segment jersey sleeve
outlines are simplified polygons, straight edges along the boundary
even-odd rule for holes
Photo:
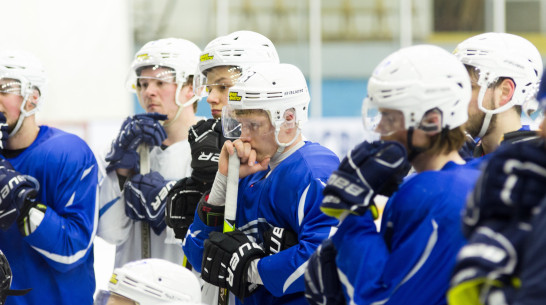
[[[95,157],[85,142],[79,138],[74,141],[66,141],[70,144],[69,149],[54,149],[48,152],[44,156],[46,167],[40,191],[40,201],[48,207],[43,219],[34,232],[23,239],[42,255],[47,263],[60,272],[67,272],[85,261],[88,255],[92,254],[92,244],[96,231],[98,217],[97,200],[98,169]]]
[[[99,192],[99,219],[97,235],[104,239],[106,241],[115,245],[119,245],[125,242],[129,237],[134,222],[130,218],[126,216],[125,211],[124,196],[120,188],[118,178],[116,173],[113,171],[104,176],[100,181]]]
[[[204,241],[209,238],[209,233],[214,232],[212,231],[222,232],[222,225],[214,227],[208,226],[201,220],[196,211],[194,217],[194,221],[190,226],[187,233],[182,245],[183,250],[188,260],[192,266],[196,271],[201,272],[201,268],[202,260],[204,249]]]
[[[307,260],[325,238],[326,239],[337,222],[337,220],[322,213],[319,208],[323,198],[322,191],[324,187],[324,183],[318,179],[314,179],[303,191],[299,196],[299,201],[287,203],[295,208],[289,218],[290,229],[297,233],[299,242],[297,245],[273,255],[268,256],[261,259],[258,264],[258,271],[266,289],[277,297],[287,294],[304,291],[305,287],[303,276],[307,265]],[[282,194],[278,196],[282,199]]]
[[[361,216],[351,215],[347,216],[338,229],[332,238],[332,240],[337,250],[336,263],[346,299],[348,304],[369,304],[372,299],[380,299],[387,295],[388,291],[381,284],[381,276],[387,260],[389,253],[385,243],[382,237],[377,231],[377,229],[370,211]]]

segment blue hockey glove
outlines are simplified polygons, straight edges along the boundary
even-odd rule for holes
[[[36,190],[34,185],[22,174],[14,170],[9,161],[0,158],[0,184],[1,194],[0,207],[0,228],[3,230],[7,230],[15,221],[21,213],[21,211],[24,207],[26,202],[36,197]]]
[[[193,221],[196,209],[200,200],[203,195],[209,188],[206,184],[201,183],[194,180],[190,177],[186,177],[177,182],[168,193],[166,201],[166,224],[174,230],[176,239],[184,239],[185,236],[189,227]]]
[[[411,167],[407,159],[406,149],[398,142],[377,141],[372,143],[364,142],[355,147],[343,160],[337,170],[333,172],[323,191],[324,197],[321,206],[322,213],[342,220],[349,212],[361,216],[370,208],[375,217],[377,217],[377,210],[372,199],[378,194],[389,196],[396,190]]]
[[[528,225],[515,222],[507,224],[498,220],[477,228],[467,244],[459,252],[453,273],[448,294],[449,304],[510,304],[517,288],[516,271],[519,265],[518,258],[523,255],[523,250],[528,232]],[[505,302],[499,302],[502,298]]]
[[[112,143],[111,148],[105,159],[109,163],[106,168],[108,172],[118,168],[131,169],[138,173],[139,169],[139,157],[136,150],[141,143],[145,143],[151,146],[160,146],[167,136],[165,131],[159,121],[167,119],[167,116],[159,113],[148,113],[144,114],[138,114],[132,117],[128,117],[123,123],[119,133]]]
[[[0,152],[4,152],[2,151],[7,148],[7,143],[9,134],[7,120],[5,116],[1,111],[0,113]]]
[[[337,305],[346,304],[341,285],[337,271],[336,259],[337,251],[331,239],[325,239],[322,243],[311,256],[304,276],[305,284],[305,296],[309,304],[316,305]]]
[[[167,181],[157,172],[151,172],[144,175],[138,174],[133,176],[125,183],[124,190],[124,194],[126,203],[125,208],[125,212],[128,217],[134,220],[140,220],[147,221],[158,236],[166,228],[165,217],[165,208],[166,198],[169,191],[175,183],[175,181]]]
[[[257,289],[259,285],[248,282],[248,269],[252,261],[266,256],[265,252],[259,245],[251,241],[242,231],[236,230],[228,233],[214,232],[209,233],[209,239],[205,240],[201,275],[204,281],[223,288],[227,288],[242,301]]]
[[[525,143],[506,145],[501,146],[491,157],[478,181],[472,194],[467,201],[466,207],[463,216],[463,233],[468,238],[475,228],[485,221],[492,219],[503,219],[508,220],[512,219],[528,221],[531,216],[533,210],[546,195],[546,153],[544,149],[544,140],[537,143]]]
[[[267,255],[272,255],[296,245],[300,242],[298,240],[298,236],[293,230],[277,227],[273,227],[265,232],[263,237],[264,241],[264,248]]]
[[[218,163],[221,149],[226,139],[223,137],[221,120],[217,119],[210,119],[206,120],[202,120],[190,128],[188,140],[191,148],[192,157],[191,166],[193,170],[192,177],[195,180],[212,185],[218,168]]]

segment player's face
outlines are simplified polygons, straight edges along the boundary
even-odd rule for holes
[[[222,108],[227,105],[229,88],[233,86],[233,77],[241,73],[235,67],[225,66],[211,68],[207,73],[207,85],[206,89],[208,93],[207,100],[211,108],[211,115],[215,118],[220,118],[222,113]]]
[[[4,79],[0,79],[0,112],[2,112],[6,118],[8,125],[8,130],[11,132],[15,127],[17,121],[21,112],[20,108],[24,98],[20,95],[21,86],[19,82],[12,79],[2,78]]]
[[[174,117],[178,109],[175,101],[177,85],[170,69],[166,68],[153,68],[149,67],[142,70],[137,82],[137,92],[140,104],[148,113],[155,112],[168,115],[169,119]]]
[[[249,143],[256,152],[256,158],[258,162],[260,162],[265,159],[274,155],[278,147],[275,140],[275,129],[266,113],[255,113],[242,116],[239,117],[239,121],[241,125],[241,134],[240,139],[244,142]]]
[[[466,131],[473,137],[479,136],[478,135],[485,117],[485,113],[479,109],[478,104],[478,100],[479,92],[481,87],[477,83],[477,81],[474,77],[471,81],[472,87],[472,95],[468,109],[468,119],[464,126]],[[485,93],[483,101],[483,106],[487,109],[494,109],[494,103],[493,88],[488,88]],[[488,131],[493,130],[494,126],[494,123],[496,119],[496,115],[493,115],[493,117],[488,128]]]

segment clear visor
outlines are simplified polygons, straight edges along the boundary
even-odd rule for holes
[[[384,108],[380,108],[373,104],[368,101],[365,101],[363,109],[363,115],[364,125],[366,132],[371,133],[375,133],[381,136],[388,136],[400,130],[405,130],[404,115],[402,111],[392,109]]]
[[[0,76],[0,93],[5,94],[14,94],[22,96],[21,90],[22,86],[20,80],[12,78]]]
[[[194,77],[193,86],[195,95],[201,97],[205,97],[213,93],[225,94],[227,96],[229,88],[233,86],[239,79],[242,73],[242,68],[238,66],[217,66],[219,67],[214,67],[207,70],[203,73],[196,73]]]
[[[266,110],[258,109],[236,109],[229,105],[223,107],[222,114],[222,127],[224,136],[229,139],[246,139],[266,136],[274,133],[275,129],[270,120],[268,112]]]
[[[97,305],[138,305],[138,303],[137,302],[130,299],[114,293],[109,291],[101,290],[100,290],[96,297],[94,303],[92,304]]]
[[[139,68],[135,70],[131,70],[128,77],[127,81],[127,85],[131,91],[137,92],[143,88],[145,88],[152,82],[153,82],[159,85],[166,84],[176,84],[176,71],[171,68],[158,65],[148,66]]]

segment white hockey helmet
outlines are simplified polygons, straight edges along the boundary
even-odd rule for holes
[[[243,110],[262,110],[266,112],[270,121],[274,128],[276,141],[279,146],[280,151],[295,141],[308,117],[308,108],[310,97],[304,75],[296,66],[290,64],[268,63],[261,63],[246,69],[233,87],[229,89],[228,105],[222,111],[222,121],[224,136],[228,138],[238,138],[245,127],[238,115]],[[279,143],[278,134],[283,124],[296,124],[291,126],[297,127],[298,133],[290,143]],[[288,112],[292,113],[291,118],[287,120]]]
[[[479,136],[483,136],[487,130],[492,115],[506,110],[516,105],[522,106],[526,114],[536,110],[537,104],[535,99],[543,69],[542,57],[536,47],[523,37],[507,33],[484,33],[464,40],[455,48],[454,53],[460,61],[467,65],[475,67],[479,74],[478,83],[480,90],[478,98],[478,106],[480,110],[487,114],[481,129]],[[497,109],[487,109],[483,104],[483,100],[486,90],[501,77],[511,78],[515,84],[515,91],[510,101]]]
[[[128,263],[121,268],[115,269],[109,283],[109,291],[101,290],[95,299],[95,304],[104,305],[111,298],[120,296],[131,300],[140,305],[169,304],[201,304],[201,290],[198,278],[192,272],[180,265],[165,260],[153,259],[145,259]]]
[[[174,82],[177,84],[176,98],[176,105],[183,107],[190,105],[197,100],[197,97],[181,105],[178,99],[179,92],[189,76],[194,75],[197,68],[199,58],[200,50],[194,43],[184,39],[174,38],[165,38],[146,43],[135,55],[128,78],[128,84],[132,90],[136,90],[137,88],[141,70],[146,67],[160,67],[172,69],[171,73],[165,74],[165,71],[153,78],[168,82]]]
[[[365,128],[376,131],[384,136],[401,129],[419,128],[423,129],[422,120],[429,111],[437,110],[441,113],[442,121],[439,127],[450,130],[462,125],[468,120],[468,106],[471,95],[471,85],[468,73],[462,63],[450,53],[439,47],[431,45],[418,45],[400,49],[387,57],[376,67],[368,83],[368,96],[364,99],[362,109]],[[382,126],[382,109],[390,109],[399,112],[398,123]],[[394,118],[384,118],[387,123]]]
[[[32,53],[22,50],[5,50],[0,52],[0,79],[1,83],[0,88],[1,92],[17,94],[23,97],[23,101],[20,108],[21,112],[15,128],[11,131],[10,136],[14,136],[20,128],[24,118],[34,114],[40,109],[43,102],[46,89],[47,77],[42,63]],[[38,90],[40,94],[39,99],[34,108],[26,112],[25,107],[34,89]]]
[[[256,32],[243,30],[234,32],[225,36],[221,36],[209,42],[200,56],[197,75],[194,79],[194,90],[195,94],[203,97],[207,95],[206,86],[212,84],[207,84],[207,73],[209,69],[220,66],[229,66],[238,67],[237,71],[241,73],[243,69],[251,65],[259,63],[279,63],[279,58],[275,47],[271,41],[266,37]],[[233,76],[238,77],[240,73]]]

